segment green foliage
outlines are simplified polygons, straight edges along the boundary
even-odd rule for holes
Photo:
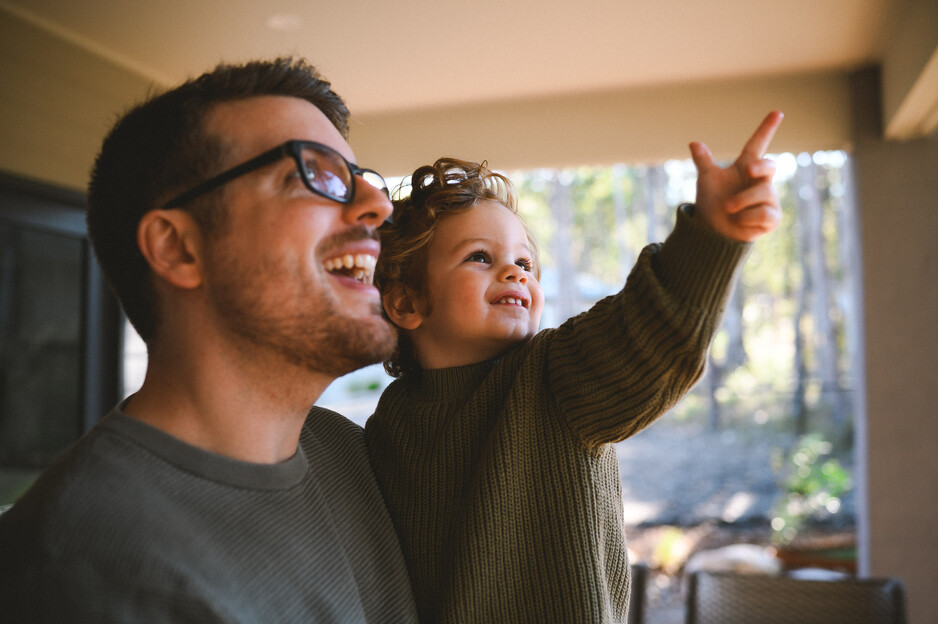
[[[386,384],[383,384],[381,379],[375,378],[371,378],[369,379],[359,379],[349,382],[347,389],[350,393],[357,394],[365,394],[378,392],[382,390]]]
[[[669,526],[665,530],[655,545],[652,556],[652,565],[671,574],[675,574],[686,561],[690,550],[689,540],[681,529],[677,527]]]
[[[847,469],[835,458],[830,457],[833,447],[821,434],[803,435],[787,457],[776,456],[776,473],[780,475],[780,485],[783,495],[776,504],[771,522],[774,540],[778,543],[791,543],[807,521],[830,517],[840,512],[843,495],[851,489],[851,476]]]

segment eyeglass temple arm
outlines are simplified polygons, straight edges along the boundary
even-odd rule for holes
[[[260,168],[279,159],[288,154],[292,154],[289,143],[269,150],[215,177],[208,179],[176,197],[165,204],[164,209],[176,208],[181,206],[201,195],[207,193],[240,176],[252,170]]]

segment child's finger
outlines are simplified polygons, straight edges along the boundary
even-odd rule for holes
[[[781,216],[781,211],[777,206],[769,204],[762,204],[764,205],[751,206],[742,211],[735,214],[732,218],[733,224],[737,227],[744,228],[754,233],[763,234],[773,231],[777,227],[780,222]]]
[[[773,188],[768,184],[759,184],[748,187],[737,193],[727,200],[725,205],[726,211],[730,214],[740,213],[750,208],[765,205],[777,205],[778,201],[777,196]]]
[[[745,145],[740,155],[740,160],[761,160],[784,117],[783,113],[779,111],[774,111],[768,114]]]
[[[773,178],[776,170],[776,163],[770,159],[761,159],[748,165],[747,172],[748,176],[752,180],[770,179]]]
[[[693,142],[689,145],[693,162],[698,172],[701,173],[715,166],[711,152],[705,144],[698,142]]]

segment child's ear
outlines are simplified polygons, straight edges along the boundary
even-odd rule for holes
[[[391,321],[397,326],[406,330],[413,330],[420,326],[423,320],[423,315],[418,308],[418,303],[402,283],[394,283],[382,296],[382,303],[385,311]]]
[[[202,248],[202,234],[192,216],[182,210],[152,210],[142,217],[137,229],[137,244],[154,273],[167,282],[181,289],[193,289],[202,284],[200,255]]]

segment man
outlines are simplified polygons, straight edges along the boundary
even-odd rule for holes
[[[374,172],[360,169],[346,140],[348,110],[326,82],[305,62],[283,59],[221,67],[131,110],[111,131],[96,161],[89,190],[88,225],[95,251],[129,318],[147,344],[149,359],[144,385],[52,465],[27,494],[0,519],[0,608],[6,621],[135,622],[407,622],[416,618],[400,548],[368,464],[361,428],[334,413],[309,407],[334,378],[388,356],[396,338],[383,318],[371,275],[379,249],[375,228],[392,212],[384,181]]]

